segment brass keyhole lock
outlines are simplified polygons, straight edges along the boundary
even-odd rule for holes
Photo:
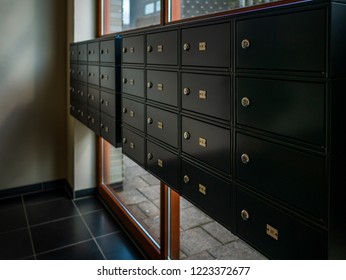
[[[190,89],[188,88],[184,88],[183,91],[184,95],[186,95],[186,96],[190,94]]]
[[[244,39],[243,41],[242,39],[241,46],[243,49],[248,49],[250,46],[250,41],[248,39]]]
[[[127,143],[127,138],[123,138],[123,142],[122,140],[123,144],[125,144]]]
[[[148,45],[147,48],[147,52],[152,52],[153,51],[153,47],[150,45]]]
[[[127,48],[125,46],[122,50],[123,53],[127,53]]]
[[[249,220],[250,217],[248,211],[246,210],[242,210],[241,213],[241,218],[245,221]]]
[[[188,132],[184,132],[183,137],[185,137],[183,138],[187,140],[190,139],[190,133]]]
[[[147,85],[148,88],[152,88],[153,87],[153,83],[152,82],[148,82]]]
[[[188,51],[190,48],[190,44],[186,43],[183,45],[183,47],[184,51]]]
[[[249,163],[250,159],[248,155],[246,154],[242,154],[241,156],[241,160],[243,164],[245,164]]]
[[[148,125],[149,124],[152,124],[153,122],[153,120],[150,116],[147,120]]]
[[[125,78],[123,78],[123,83],[126,84],[127,83],[127,79]]]
[[[123,107],[122,111],[125,115],[127,112],[127,108]]]
[[[183,178],[185,184],[187,184],[191,181],[190,180],[188,176],[189,175],[185,175]]]
[[[241,100],[241,103],[243,107],[247,107],[250,106],[250,102],[249,98],[245,97],[244,96]]]
[[[148,153],[147,158],[148,160],[152,160],[153,158],[153,154],[152,153]]]

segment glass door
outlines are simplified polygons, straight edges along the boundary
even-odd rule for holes
[[[99,157],[99,187],[100,193],[115,213],[117,217],[130,233],[150,258],[158,259],[162,258],[161,241],[162,222],[161,218],[163,214],[162,207],[164,200],[163,195],[165,194],[164,187],[157,179],[146,171],[133,161],[122,154],[121,148],[115,148],[106,141],[100,138],[98,143]],[[122,31],[151,25],[160,24],[160,19],[161,1],[146,0],[142,1],[124,0],[99,0],[99,12],[101,16],[99,30],[100,36]]]

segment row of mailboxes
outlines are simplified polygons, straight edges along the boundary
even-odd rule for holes
[[[122,64],[136,64],[161,65],[189,67],[189,66],[206,67],[230,68],[233,63],[235,68],[240,70],[245,69],[261,70],[266,69],[272,71],[295,71],[295,76],[299,71],[314,73],[318,75],[324,75],[326,70],[326,47],[325,43],[327,30],[325,25],[326,15],[324,8],[305,11],[304,10],[292,13],[263,17],[239,19],[234,22],[209,23],[204,25],[193,26],[187,24],[181,28],[181,33],[176,29],[165,31],[160,30],[142,35],[127,37],[123,38],[122,45]],[[232,47],[235,47],[235,62],[232,62]]]
[[[119,75],[117,76],[114,66],[102,66],[94,65],[74,64],[70,64],[70,77],[71,81],[77,81],[90,84],[96,86],[107,88],[112,90],[116,90],[117,81],[115,80],[119,79]]]
[[[70,50],[70,89],[71,115],[75,116],[78,120],[114,146],[119,146],[121,130],[120,131],[121,124],[120,119],[121,117],[120,110],[117,110],[121,103],[119,91],[120,71],[119,72],[120,54],[119,50],[120,44],[120,39],[112,37],[108,38],[92,40],[71,45]]]
[[[120,64],[119,57],[119,51],[117,50],[120,46],[120,39],[111,38],[106,40],[93,40],[77,44],[71,45],[70,50],[70,61],[75,63],[79,62],[80,63],[107,63],[116,64],[116,63]]]
[[[270,258],[320,259],[346,255],[331,244],[345,245],[330,230],[345,226],[345,214],[338,201],[346,197],[346,191],[335,182],[343,176],[334,171],[344,157],[341,139],[346,139],[337,128],[342,112],[339,101],[344,83],[342,79],[335,80],[330,77],[344,78],[346,72],[334,54],[345,56],[340,50],[346,43],[337,30],[345,30],[346,11],[340,8],[337,14],[335,7],[328,4],[303,3],[265,11],[227,16],[220,18],[124,33],[115,51],[115,62],[118,56],[122,66],[102,76],[110,65],[96,64],[101,61],[101,43],[87,42],[80,46],[81,54],[73,57],[71,78],[78,87],[72,98],[79,101],[73,114],[91,127],[99,127],[101,137],[112,132],[109,126],[115,127],[114,134],[120,136],[124,153],[219,222]],[[113,89],[107,82],[117,85]],[[120,90],[121,94],[111,94]]]

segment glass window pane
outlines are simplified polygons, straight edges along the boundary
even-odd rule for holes
[[[149,0],[103,0],[103,33],[104,35],[118,32],[130,29],[138,28],[147,26],[160,24],[160,13],[161,1]]]
[[[116,149],[107,142],[103,140],[103,182],[127,211],[129,211],[133,217],[133,220],[143,228],[146,233],[154,242],[159,249],[160,246],[160,181],[146,171],[134,162],[122,154],[121,148]]]
[[[234,9],[246,7],[267,3],[272,2],[279,1],[281,0],[208,0],[204,1],[200,0],[169,0],[169,6],[171,10],[171,17],[168,21],[172,21],[210,14],[226,11]]]
[[[258,252],[235,236],[227,229],[186,200],[181,197],[180,202],[180,259],[202,260],[217,259],[222,259],[226,260],[237,259],[259,260],[266,259],[263,255]]]

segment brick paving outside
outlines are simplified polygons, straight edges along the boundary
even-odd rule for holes
[[[242,260],[262,260],[266,258],[261,254],[245,243],[226,229],[186,200],[181,197],[180,206],[181,223],[180,228],[180,259],[209,260],[207,259]],[[154,177],[124,155],[124,181],[122,189],[115,189],[114,191],[121,200],[127,206],[129,210],[155,239],[159,244],[160,208],[160,182]]]

